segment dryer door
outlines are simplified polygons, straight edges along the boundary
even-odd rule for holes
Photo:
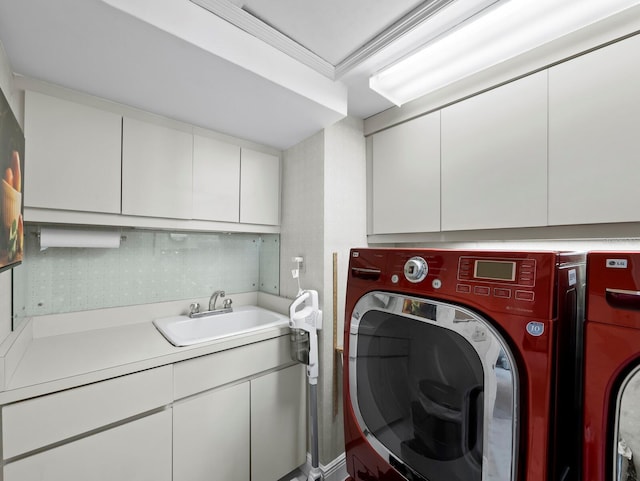
[[[408,480],[451,481],[515,480],[517,444],[517,397],[518,381],[513,357],[504,340],[486,319],[461,307],[430,300],[373,291],[359,299],[350,322],[349,357],[349,384],[351,403],[360,427],[370,445]]]

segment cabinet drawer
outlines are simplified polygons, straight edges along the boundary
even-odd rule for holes
[[[256,374],[291,362],[289,336],[280,336],[280,337],[240,347],[198,358],[181,362],[174,365],[174,399],[178,399]]]
[[[170,409],[143,418],[34,455],[8,464],[4,468],[4,481],[112,481],[116,480],[137,481],[171,481],[171,446],[172,418]]]
[[[171,403],[172,366],[163,366],[158,368],[20,402],[2,407],[2,429],[3,455],[5,459],[69,438]]]

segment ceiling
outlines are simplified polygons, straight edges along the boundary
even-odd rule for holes
[[[425,27],[423,21],[432,15],[446,13],[450,0],[396,0],[392,2],[363,0],[324,0],[318,3],[305,0],[9,0],[0,1],[0,38],[15,74],[41,80],[224,133],[281,149],[286,149],[347,115],[365,118],[389,108],[393,105],[368,88],[368,76],[437,34]],[[475,10],[480,11],[498,0],[474,0]],[[452,14],[448,29],[465,19]]]
[[[399,20],[421,4],[423,0],[401,0],[372,2],[371,0],[325,0],[321,2],[306,0],[231,0],[233,4],[266,23],[331,64],[337,65],[360,47],[385,30],[395,21]]]

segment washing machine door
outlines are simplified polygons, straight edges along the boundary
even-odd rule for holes
[[[350,323],[349,354],[349,384],[351,404],[359,425],[371,447],[408,480],[451,481],[465,481],[514,480],[516,471],[518,382],[514,359],[505,341],[486,319],[467,309],[436,301],[381,292],[372,292],[362,297],[355,307]]]
[[[638,460],[640,456],[640,366],[636,366],[624,379],[617,394],[616,410],[613,434],[610,444],[612,451],[613,462],[611,464],[613,471],[610,481],[634,481],[638,479]]]

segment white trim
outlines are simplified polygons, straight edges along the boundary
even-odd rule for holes
[[[322,473],[323,481],[342,481],[346,479],[348,475],[346,468],[346,458],[345,453],[341,453],[340,455],[326,465],[320,464],[319,467]],[[297,476],[290,481],[306,481],[310,470],[311,470],[311,454],[307,452],[307,462],[299,468],[304,477]]]
[[[249,11],[239,7],[225,0],[189,0],[194,4],[199,6],[310,68],[333,81],[339,79],[358,66],[381,52],[393,43],[418,27],[424,22],[444,8],[451,4],[453,0],[438,0],[423,3],[350,54],[339,62],[334,65],[266,23]],[[488,0],[488,4],[493,4],[497,0]]]
[[[370,41],[366,43],[340,62],[335,67],[335,78],[340,78],[348,73],[362,63],[379,53],[391,44],[424,22],[444,8],[448,6],[454,0],[436,0],[431,2],[425,2],[386,29]]]
[[[199,6],[270,45],[330,79],[334,80],[334,66],[314,53],[265,23],[247,11],[225,0],[189,0]]]

